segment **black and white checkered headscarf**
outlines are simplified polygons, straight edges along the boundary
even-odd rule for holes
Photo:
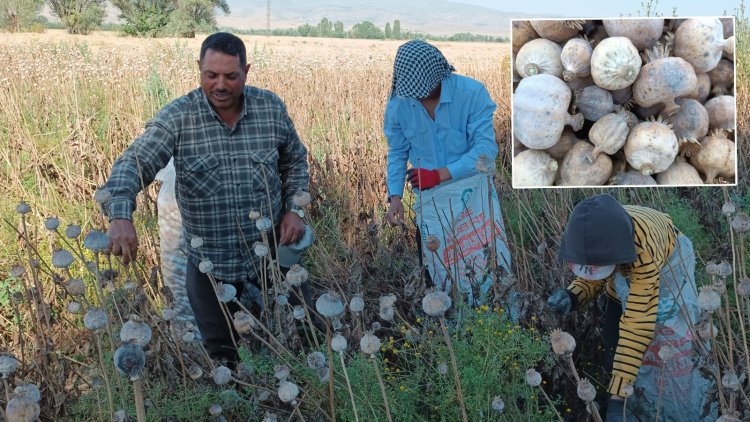
[[[456,69],[448,62],[441,52],[434,46],[422,40],[412,40],[399,47],[395,59],[391,94],[390,99],[395,96],[420,99],[427,97],[432,90],[436,88],[438,84]]]

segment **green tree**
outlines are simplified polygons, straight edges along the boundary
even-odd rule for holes
[[[0,28],[12,32],[18,32],[30,28],[34,21],[34,19],[44,4],[44,0],[0,0]]]
[[[175,2],[168,0],[112,0],[112,4],[120,10],[120,18],[125,21],[123,28],[123,32],[128,35],[147,37],[156,37],[165,35],[165,29],[170,20],[170,15],[175,9]]]
[[[401,27],[400,20],[394,20],[393,29],[393,38],[396,39],[401,39],[402,34],[401,33]]]
[[[227,14],[231,13],[226,0],[112,0],[113,5],[120,10],[120,18],[125,21],[123,31],[129,35],[148,37],[156,37],[172,35],[178,35],[184,37],[194,37],[196,32],[213,32],[216,28],[216,8]]]
[[[59,18],[69,34],[88,34],[95,29],[102,23],[105,16],[105,0],[47,0],[53,14]]]
[[[337,38],[344,38],[346,34],[344,30],[344,25],[342,21],[336,21],[334,24],[334,29],[333,36]]]
[[[318,27],[310,25],[311,24],[306,24],[299,26],[297,29],[299,33],[300,36],[307,37],[317,37],[318,35]]]
[[[212,32],[216,30],[216,21],[215,10],[219,9],[225,14],[229,14],[230,10],[226,0],[178,0],[174,11],[170,14],[168,26],[164,29],[167,34],[188,38],[194,38],[196,32]]]
[[[321,19],[321,20],[317,27],[319,36],[324,37],[331,37],[333,34],[333,23],[330,21],[325,17]]]
[[[393,33],[391,27],[390,22],[387,22],[385,26],[385,38],[387,39],[391,39],[393,35]]]
[[[350,31],[350,38],[375,39],[384,39],[385,35],[383,31],[373,23],[368,21],[366,21],[359,23],[355,24]]]

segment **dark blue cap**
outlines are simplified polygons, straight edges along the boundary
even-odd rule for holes
[[[578,264],[596,266],[630,263],[634,262],[637,258],[634,240],[634,231],[632,219],[627,212],[613,196],[606,194],[602,194],[587,199],[581,202],[574,208],[563,234],[558,255],[561,260]]]

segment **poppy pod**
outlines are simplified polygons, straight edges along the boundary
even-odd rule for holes
[[[698,304],[701,309],[707,312],[712,313],[721,307],[721,298],[719,294],[714,291],[712,287],[708,286],[704,286],[700,288],[700,292],[698,296]]]
[[[124,342],[132,342],[142,347],[148,344],[152,336],[152,331],[148,324],[131,319],[124,323],[120,331],[120,339]]]
[[[569,334],[559,329],[556,329],[551,332],[550,340],[554,353],[560,356],[570,356],[575,349],[576,345],[575,339]]]
[[[278,380],[283,381],[289,376],[290,372],[289,367],[285,365],[276,365],[274,368],[274,375]]]
[[[45,220],[44,224],[46,229],[52,231],[56,230],[59,226],[59,219],[55,217],[50,217]]]
[[[596,390],[589,380],[584,378],[580,380],[577,386],[577,394],[579,398],[586,402],[590,402],[594,400],[596,396]]]
[[[726,371],[721,380],[723,387],[731,391],[736,391],[740,389],[741,384],[739,379],[735,371],[730,369],[731,370]]]
[[[72,301],[68,303],[66,308],[69,313],[74,314],[78,314],[81,310],[81,304],[76,301]]]
[[[2,354],[0,357],[0,372],[3,378],[7,378],[14,374],[19,366],[19,362],[12,356],[8,354]]]
[[[25,202],[23,201],[16,206],[16,212],[19,214],[24,215],[30,212],[31,210],[30,206]]]
[[[535,387],[540,385],[542,380],[541,374],[534,369],[528,369],[525,374],[525,379],[527,384],[532,387]]]
[[[84,316],[84,324],[87,329],[92,330],[98,330],[104,328],[106,325],[108,318],[107,314],[103,310],[99,308],[90,308]]]
[[[327,318],[337,318],[343,314],[345,307],[343,302],[337,293],[333,292],[328,292],[320,296],[316,302],[316,310],[322,315]]]
[[[301,320],[305,318],[305,309],[301,306],[295,306],[293,309],[293,317],[297,320]]]
[[[734,231],[738,233],[744,233],[750,230],[750,218],[747,214],[743,212],[739,212],[731,221],[731,226]]]
[[[195,365],[193,365],[188,369],[188,373],[189,377],[193,380],[197,380],[203,376],[203,371],[199,366]]]
[[[40,407],[38,403],[24,397],[13,397],[8,403],[6,407],[5,414],[6,420],[9,422],[16,422],[37,421],[40,414]]]
[[[290,285],[295,286],[299,286],[308,280],[309,275],[306,269],[298,264],[294,264],[289,270],[286,275],[286,279]]]
[[[94,252],[103,252],[107,250],[109,244],[109,240],[108,236],[104,233],[97,230],[93,230],[84,237],[84,247]]]
[[[212,375],[213,380],[216,385],[224,385],[228,383],[231,379],[231,370],[225,366],[219,366],[213,370]]]
[[[70,224],[66,227],[65,232],[66,238],[73,239],[77,237],[81,234],[81,230],[80,226]]]
[[[253,325],[252,316],[242,311],[239,311],[234,314],[233,324],[238,333],[245,334],[251,332]]]
[[[307,361],[308,367],[314,369],[318,369],[326,367],[326,359],[324,354],[318,351],[314,351],[307,355]]]
[[[498,396],[494,396],[491,406],[494,411],[498,413],[502,413],[504,409],[505,405],[503,400]]]
[[[199,271],[202,273],[207,274],[212,272],[214,267],[211,261],[207,259],[203,259],[199,264]]]
[[[39,402],[41,398],[41,394],[39,389],[37,385],[29,383],[30,384],[23,384],[18,386],[14,389],[14,393],[16,397],[22,397],[30,400],[34,402]]]
[[[346,351],[348,344],[346,338],[340,334],[337,333],[332,339],[331,342],[331,346],[333,350],[339,353],[342,353]]]
[[[299,389],[297,385],[291,382],[286,381],[282,381],[279,385],[278,394],[280,400],[286,403],[294,402],[299,393]]]
[[[744,278],[742,279],[741,279],[739,284],[737,288],[737,295],[743,298],[747,298],[750,297],[750,279]]]
[[[221,302],[226,303],[232,301],[236,296],[237,290],[232,284],[218,283],[216,287],[216,294],[218,298]]]
[[[440,239],[435,235],[427,235],[426,238],[426,248],[431,252],[436,252],[440,247]]]
[[[77,278],[73,278],[68,281],[65,288],[67,292],[73,296],[82,296],[85,292],[85,285],[82,279]]]
[[[62,249],[54,252],[51,259],[52,264],[57,268],[66,268],[70,266],[74,262],[74,258],[72,254],[66,250]]]
[[[422,307],[425,313],[434,317],[442,317],[446,311],[450,308],[452,303],[451,299],[445,291],[434,291],[433,292],[427,293],[422,300]]]
[[[142,347],[134,343],[125,343],[116,350],[114,356],[114,363],[116,368],[119,373],[133,380],[138,378],[145,365],[145,355]]]
[[[351,312],[358,313],[363,311],[364,309],[364,301],[361,295],[354,295],[350,301],[349,306]]]
[[[362,352],[368,354],[373,355],[379,351],[381,344],[381,340],[370,332],[368,332],[361,338],[360,343],[360,348]]]

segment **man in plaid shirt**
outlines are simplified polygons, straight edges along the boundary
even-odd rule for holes
[[[307,191],[309,179],[306,151],[281,99],[269,91],[245,85],[249,67],[246,61],[246,49],[241,39],[229,33],[215,33],[206,38],[201,47],[199,65],[201,86],[167,105],[146,125],[144,133],[136,139],[116,161],[106,187],[111,197],[105,206],[110,222],[109,233],[111,250],[116,255],[122,255],[123,265],[135,259],[138,242],[132,218],[138,192],[152,182],[156,174],[173,156],[176,173],[176,197],[183,223],[188,258],[186,281],[188,297],[207,350],[216,359],[237,362],[237,352],[231,339],[232,329],[226,322],[207,274],[199,270],[199,262],[209,259],[213,267],[210,272],[217,281],[235,285],[240,296],[245,281],[257,283],[259,261],[253,252],[253,244],[262,239],[255,222],[248,217],[251,211],[273,220],[281,246],[296,243],[304,234],[303,212],[294,206],[292,198],[297,191]],[[191,245],[191,240],[200,237],[203,246]]]

